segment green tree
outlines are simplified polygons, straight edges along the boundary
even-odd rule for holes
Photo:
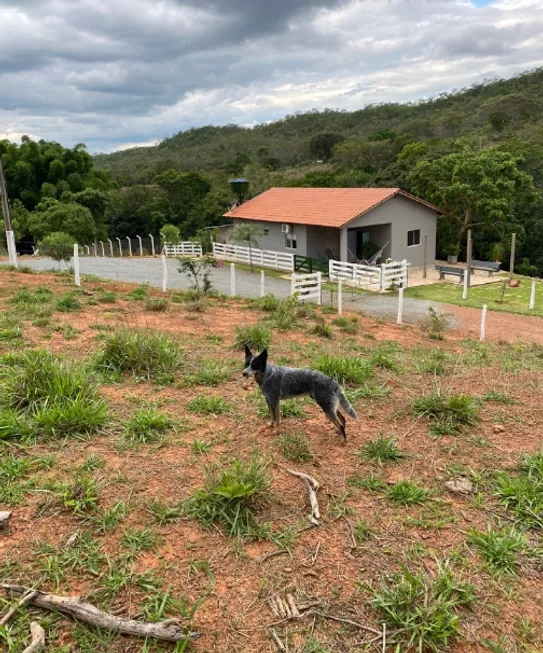
[[[332,132],[322,132],[324,133],[317,134],[311,138],[309,145],[310,154],[314,159],[327,161],[331,158],[333,149],[336,145],[344,140],[344,137],[340,134]]]
[[[174,170],[167,170],[154,178],[154,183],[163,189],[169,202],[170,215],[180,225],[198,205],[210,190],[211,187],[208,181],[198,173],[192,172],[187,173]]]
[[[520,161],[508,153],[491,149],[475,152],[466,149],[461,152],[452,154],[433,161],[424,160],[419,162],[408,177],[413,192],[423,198],[435,204],[443,211],[446,218],[456,223],[456,251],[459,252],[464,234],[470,227],[483,224],[496,226],[505,223],[510,219],[515,196],[520,192],[534,191],[531,177],[519,169]]]
[[[60,265],[62,261],[66,262],[70,260],[73,254],[75,239],[67,233],[61,232],[54,232],[44,237],[38,244],[41,255],[45,255],[50,257],[57,261],[60,269]]]
[[[41,241],[45,236],[57,232],[63,232],[71,236],[77,243],[88,243],[93,241],[96,236],[96,226],[92,214],[87,208],[75,203],[65,204],[48,199],[48,208],[42,211],[36,211],[29,216],[29,230],[35,241]]]
[[[176,245],[180,243],[180,233],[179,228],[171,224],[167,224],[162,227],[161,232],[162,237],[165,244]]]
[[[262,229],[259,224],[243,223],[239,223],[232,231],[230,235],[230,239],[235,242],[242,243],[248,243],[250,266],[251,272],[254,272],[252,254],[252,248],[260,246],[259,245],[257,238],[263,235]]]

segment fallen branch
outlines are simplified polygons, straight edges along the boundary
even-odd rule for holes
[[[305,482],[308,489],[309,497],[311,508],[311,513],[310,520],[313,525],[319,526],[320,512],[317,497],[317,492],[320,487],[319,483],[312,477],[304,473],[292,470],[282,465],[278,465],[290,474],[301,479]]]
[[[367,626],[361,624],[352,620],[339,617],[313,610],[311,610],[311,614],[317,615],[323,618],[328,619],[342,623],[345,623],[353,626],[357,628],[371,632],[379,636],[379,640],[383,636],[383,632]]]
[[[199,637],[201,633],[193,632],[186,632],[181,626],[179,620],[174,618],[155,623],[146,623],[111,615],[100,610],[91,604],[83,602],[80,597],[74,596],[68,597],[49,594],[31,590],[21,586],[3,583],[0,585],[5,591],[23,595],[31,592],[35,595],[26,600],[38,607],[63,613],[73,617],[78,620],[92,625],[96,627],[144,638],[149,637],[164,641],[175,642]]]
[[[32,637],[32,640],[29,646],[24,649],[23,653],[34,653],[41,650],[45,644],[45,631],[37,622],[33,621],[30,625],[30,629]]]
[[[17,610],[17,609],[21,607],[26,603],[32,600],[37,596],[37,592],[32,590],[28,590],[19,601],[16,605],[12,606],[4,616],[0,620],[0,626],[5,625]]]
[[[276,645],[278,650],[282,653],[286,653],[287,650],[285,646],[273,628],[270,628],[269,631]]]

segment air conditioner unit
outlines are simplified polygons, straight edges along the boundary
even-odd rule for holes
[[[282,232],[285,233],[289,233],[290,231],[290,225],[288,224],[282,224]]]

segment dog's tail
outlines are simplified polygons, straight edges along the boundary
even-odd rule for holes
[[[340,387],[338,394],[339,402],[345,413],[354,419],[357,419],[357,415],[344,393]]]

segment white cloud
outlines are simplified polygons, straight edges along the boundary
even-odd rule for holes
[[[0,22],[3,26],[0,53],[2,92],[0,99],[0,128],[11,138],[26,132],[65,143],[86,142],[91,151],[110,151],[118,147],[152,143],[165,136],[196,125],[233,123],[254,124],[279,118],[287,113],[325,107],[353,110],[370,103],[415,100],[495,76],[504,77],[543,64],[543,0],[497,0],[480,8],[466,0],[346,0],[339,5],[336,0],[276,0],[273,4],[263,0],[217,0],[210,4],[187,0],[163,0],[158,4],[142,0],[29,0],[15,5],[11,0],[0,0]]]

